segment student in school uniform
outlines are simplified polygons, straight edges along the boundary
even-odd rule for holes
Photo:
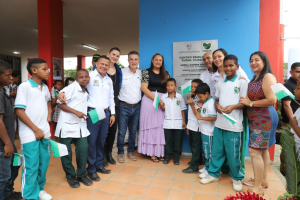
[[[173,157],[174,161],[174,165],[179,165],[179,159],[181,155],[182,151],[182,146],[184,130],[186,127],[185,117],[185,113],[186,107],[185,102],[181,94],[176,93],[175,89],[177,88],[176,84],[176,80],[173,78],[169,78],[166,83],[167,93],[163,94],[161,98],[162,102],[161,104],[162,110],[165,110],[165,117],[163,125],[165,137],[166,144],[165,145],[165,158],[163,162],[164,164],[168,164],[171,158],[172,148],[174,153]]]
[[[57,126],[55,133],[55,136],[60,138],[60,143],[65,144],[68,149],[68,155],[61,157],[62,166],[66,174],[67,181],[71,188],[76,188],[80,187],[80,182],[87,186],[94,184],[87,176],[86,170],[86,166],[88,154],[88,143],[87,138],[90,134],[87,128],[86,118],[87,116],[88,92],[86,88],[90,80],[89,74],[87,70],[83,69],[77,71],[76,76],[76,81],[72,84],[60,91],[65,93],[67,103],[65,104],[58,101],[57,106],[61,109]],[[72,164],[72,150],[71,143],[73,142],[76,148],[75,150],[76,156],[77,169],[76,173],[73,165]]]
[[[198,169],[199,165],[202,161],[202,149],[201,134],[199,131],[199,125],[197,117],[196,119],[190,104],[188,112],[188,118],[187,129],[186,131],[189,136],[189,142],[192,154],[192,158],[190,162],[188,163],[189,167],[185,169],[182,170],[183,173],[198,173]],[[200,112],[200,110],[197,104],[199,100],[198,96],[194,93],[198,85],[203,83],[202,80],[198,79],[194,79],[191,83],[192,89],[191,98],[187,101],[190,102],[194,105],[196,110],[199,109]]]
[[[228,159],[230,171],[233,183],[233,189],[239,192],[243,189],[241,181],[244,177],[244,172],[242,171],[241,162],[242,133],[243,129],[243,112],[244,104],[239,103],[241,97],[247,95],[247,91],[248,85],[246,80],[238,78],[237,71],[239,67],[237,57],[233,55],[227,55],[224,59],[224,71],[226,75],[225,81],[218,81],[215,94],[215,104],[217,111],[217,119],[215,123],[211,160],[208,170],[208,175],[201,179],[199,183],[206,184],[219,181],[220,177],[221,168],[226,158]],[[227,120],[222,113],[227,114],[238,122],[234,124]]]
[[[21,84],[18,89],[15,104],[16,115],[19,119],[19,133],[23,158],[22,178],[21,179],[22,195],[24,199],[33,199],[48,200],[52,199],[52,196],[48,194],[43,190],[46,182],[46,173],[48,168],[50,157],[50,144],[49,140],[50,136],[50,127],[48,122],[51,120],[51,96],[48,87],[41,81],[48,79],[49,74],[48,70],[48,66],[45,60],[38,58],[34,58],[29,60],[27,67],[28,72],[33,76],[28,81]]]
[[[192,109],[195,116],[199,121],[201,136],[202,146],[204,154],[205,160],[205,166],[201,169],[198,171],[201,173],[198,177],[203,178],[208,175],[207,169],[208,170],[211,158],[211,151],[213,143],[212,144],[213,140],[214,126],[216,120],[217,114],[215,107],[215,101],[211,95],[210,94],[210,88],[208,84],[204,83],[202,84],[201,84],[196,88],[195,93],[203,104],[200,109],[201,110],[200,114],[199,111],[198,113],[193,103],[189,102],[188,102]]]

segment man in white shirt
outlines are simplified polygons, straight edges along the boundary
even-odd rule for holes
[[[118,97],[120,101],[120,112],[118,128],[119,129],[118,134],[117,146],[118,148],[118,156],[117,160],[120,164],[125,162],[124,149],[125,143],[124,141],[127,129],[129,129],[129,133],[127,155],[130,160],[136,161],[137,159],[133,153],[135,145],[136,134],[139,120],[140,113],[141,99],[141,70],[138,69],[139,61],[139,53],[136,51],[131,51],[128,55],[129,68],[123,68],[122,71],[123,75],[122,80],[122,85]]]
[[[201,73],[200,78],[204,83],[208,84],[208,85],[211,89],[211,77],[213,73],[214,70],[213,69],[212,62],[213,64],[213,60],[212,53],[210,52],[208,52],[203,55],[203,61],[206,68],[207,66],[207,69]]]

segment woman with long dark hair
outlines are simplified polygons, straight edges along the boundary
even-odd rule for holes
[[[165,141],[163,125],[164,117],[164,112],[159,108],[157,111],[153,106],[153,102],[155,95],[156,90],[159,96],[166,92],[166,80],[171,77],[169,73],[165,69],[164,62],[164,58],[159,52],[153,55],[151,62],[151,67],[142,71],[142,78],[141,89],[144,94],[141,104],[140,119],[140,129],[138,147],[138,152],[142,153],[151,157],[152,162],[159,162],[164,156],[164,149]]]
[[[275,133],[278,122],[278,115],[273,105],[276,103],[276,97],[271,88],[277,82],[270,65],[268,57],[265,52],[257,51],[250,55],[250,66],[255,75],[249,84],[247,97],[241,97],[240,102],[247,106],[247,112],[249,123],[250,134],[249,139],[249,152],[254,170],[254,178],[243,183],[249,186],[253,186],[253,188],[249,188],[249,192],[254,192],[262,196],[264,192],[263,188],[268,188],[267,175],[269,163],[270,162],[268,148],[275,144]]]

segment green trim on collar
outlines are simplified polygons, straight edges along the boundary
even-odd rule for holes
[[[29,81],[32,86],[32,87],[36,87],[40,84],[38,84],[31,79],[33,78],[30,78]],[[41,81],[42,86],[44,86],[46,85],[42,82]]]
[[[227,75],[224,82],[231,81],[233,82],[237,79],[238,75],[236,73],[235,77],[229,80],[227,79]]]
[[[205,100],[204,104],[205,103],[214,97],[212,97],[212,96],[206,100]]]

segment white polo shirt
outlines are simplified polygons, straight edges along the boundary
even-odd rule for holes
[[[202,107],[201,112],[201,116],[204,117],[217,117],[217,114],[215,106],[215,100],[212,98],[214,97],[211,97],[205,101]],[[213,136],[215,121],[211,121],[199,120],[200,124],[200,132],[205,135],[209,136]]]
[[[220,75],[218,71],[213,74],[212,73],[211,79],[211,83],[210,92],[211,96],[215,96],[216,88],[216,84],[220,81],[224,81],[226,79],[226,75],[224,72],[223,77]],[[247,81],[248,84],[250,82],[247,75],[241,67],[240,65],[239,68],[236,72],[236,73],[238,76],[238,78],[241,77],[245,78]]]
[[[210,72],[209,71],[207,68],[206,70],[202,72],[200,76],[200,80],[201,80],[205,83],[211,88],[211,83],[212,79],[211,81],[211,76],[214,74]]]
[[[199,129],[199,124],[198,120],[195,116],[190,105],[187,107],[189,107],[188,114],[188,118],[187,129],[197,132]],[[197,101],[199,100],[198,96],[195,96],[195,98],[193,98],[193,103],[196,109],[196,110],[200,107],[197,105]]]
[[[51,99],[50,93],[48,87],[42,83],[42,87],[36,83],[30,78],[29,80],[23,83],[18,87],[17,94],[15,101],[15,108],[23,108],[26,114],[29,118],[44,134],[45,138],[50,137],[50,128],[49,124],[47,120],[48,112],[48,103]],[[28,143],[36,140],[34,132],[25,124],[19,119],[19,133],[20,139],[22,144]]]
[[[66,138],[75,138],[86,137],[90,135],[90,133],[87,128],[87,124],[85,120],[81,118],[78,118],[75,114],[67,112],[61,110],[59,116],[59,118],[55,132],[55,136],[57,137]],[[66,99],[67,100],[66,105],[73,109],[74,109],[87,115],[88,96],[88,92],[87,91],[83,92],[81,87],[77,81],[76,80],[73,84],[69,85],[60,91],[65,93]],[[62,104],[58,99],[56,103]]]
[[[115,105],[114,98],[113,83],[111,79],[107,74],[106,74],[103,79],[100,74],[99,74],[97,70],[93,70],[95,71],[90,72],[90,81],[88,85],[87,84],[87,88],[89,92],[89,96],[88,107],[90,107],[95,108],[100,106],[104,109],[110,108],[111,114],[115,114]]]
[[[123,101],[129,104],[137,104],[141,99],[141,80],[142,76],[141,74],[141,70],[137,69],[135,73],[133,73],[131,72],[129,67],[122,69],[123,78],[122,79],[122,83],[118,98],[119,98],[120,101]]]
[[[229,80],[228,81],[226,77],[224,82],[222,81],[218,81],[216,89],[215,98],[219,100],[219,104],[224,108],[229,105],[232,105],[239,104],[240,97],[247,97],[247,93],[248,85],[247,81],[243,79],[238,79],[238,75],[236,75],[233,79]],[[215,126],[221,129],[222,129],[234,132],[241,132],[243,131],[243,127],[242,123],[243,119],[243,109],[235,109],[228,115],[238,121],[234,125],[221,114],[217,113],[217,119],[215,123]]]
[[[167,92],[161,96],[161,100],[164,102],[165,106],[165,117],[163,125],[164,130],[165,129],[182,129],[182,124],[183,120],[182,115],[182,110],[186,110],[186,105],[184,100],[181,94],[177,93],[175,95],[173,99],[170,98]]]

